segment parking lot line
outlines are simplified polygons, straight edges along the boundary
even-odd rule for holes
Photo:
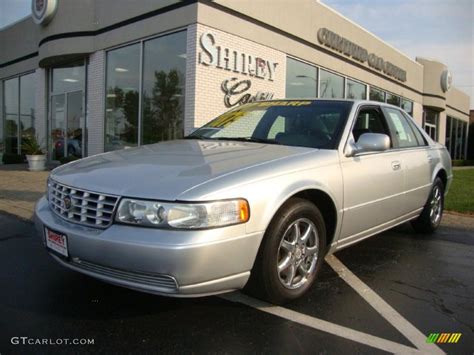
[[[436,354],[445,354],[438,346],[426,342],[427,335],[422,333],[385,301],[374,291],[347,268],[338,258],[333,255],[326,257],[326,261],[343,280],[350,286],[384,318],[401,333],[421,351],[425,353]]]
[[[222,295],[220,297],[226,300],[243,304],[264,312],[307,326],[312,328],[369,346],[392,353],[403,354],[423,354],[417,349],[385,339],[355,330],[304,314],[282,307],[273,305],[236,292]]]

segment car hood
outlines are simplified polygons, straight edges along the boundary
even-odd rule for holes
[[[307,153],[314,150],[306,148],[264,144],[248,142],[196,140],[176,140],[97,155],[64,165],[57,168],[51,173],[51,178],[60,183],[74,187],[108,194],[141,198],[150,198],[166,200],[172,200],[179,199],[180,194],[198,185],[237,171],[273,161]]]

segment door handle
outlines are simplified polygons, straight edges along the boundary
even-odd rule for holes
[[[401,164],[400,161],[394,161],[390,164],[392,165],[392,169],[395,170],[399,170],[401,168]]]
[[[429,163],[431,163],[433,159],[433,157],[429,155],[428,158],[427,157]]]

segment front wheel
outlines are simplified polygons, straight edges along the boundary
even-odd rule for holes
[[[323,262],[326,249],[326,230],[323,218],[318,208],[312,203],[306,200],[298,198],[291,198],[275,215],[265,234],[248,283],[245,288],[246,292],[257,297],[276,304],[282,304],[302,296],[313,284]]]
[[[412,223],[413,228],[419,233],[427,234],[432,233],[439,227],[441,220],[444,208],[444,184],[440,178],[436,178],[433,184],[431,192],[427,202],[425,205],[423,210],[419,217],[415,220]]]

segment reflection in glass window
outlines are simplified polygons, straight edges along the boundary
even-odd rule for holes
[[[362,100],[366,100],[366,85],[360,83],[349,79],[347,79],[346,82],[346,98],[351,99]]]
[[[400,106],[401,100],[402,99],[398,96],[388,93],[386,95],[386,102],[393,105],[398,106]]]
[[[105,146],[106,151],[114,150],[137,145],[138,141],[139,82],[140,54],[140,43],[113,50],[107,53],[106,105]]]
[[[34,136],[35,132],[35,74],[31,73],[25,75],[7,80],[3,82],[4,121],[0,123],[0,152],[14,154],[18,154],[21,150],[22,138]]]
[[[455,159],[464,159],[465,145],[465,135],[467,128],[467,123],[460,120],[455,120],[457,121],[455,137],[455,143],[454,147],[455,153]]]
[[[451,137],[452,131],[451,133],[453,117],[447,116],[446,122],[445,141],[445,145],[448,151],[451,152]]]
[[[436,141],[438,140],[438,129],[439,113],[433,110],[428,109],[424,109],[424,128],[425,130],[432,139]]]
[[[369,94],[369,100],[381,102],[385,102],[385,92],[379,89],[372,87],[370,87]]]
[[[81,60],[60,66],[54,67],[52,70],[52,86],[51,91],[54,93],[61,93],[75,91],[84,90],[84,82],[85,72],[84,61],[82,58]]]
[[[18,127],[19,119],[18,114],[19,96],[18,98],[19,90],[19,78],[15,78],[4,81],[4,114],[5,120],[4,124],[5,148],[5,153],[18,154]]]
[[[320,98],[344,98],[344,78],[340,76],[324,70],[320,70]]]
[[[142,144],[148,144],[166,140],[182,138],[184,131],[184,106],[186,59],[186,32],[179,32],[144,42],[143,88],[143,105]]]
[[[315,67],[291,58],[287,58],[286,79],[286,98],[312,98],[317,96],[317,68]]]
[[[20,132],[22,140],[28,138],[35,136],[35,74],[31,73],[20,77]],[[45,142],[40,142],[38,143],[42,144]]]
[[[402,99],[402,101],[401,105],[402,109],[406,112],[411,116],[413,115],[413,102],[409,100],[405,99]]]

